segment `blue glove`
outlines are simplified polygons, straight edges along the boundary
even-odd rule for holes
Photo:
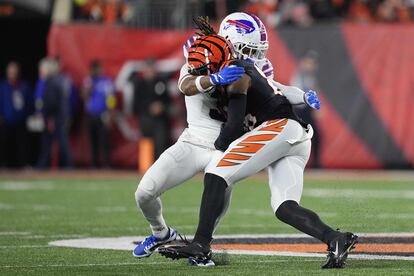
[[[233,82],[240,78],[244,73],[245,71],[243,67],[239,67],[234,65],[229,65],[231,66],[226,66],[220,71],[210,75],[210,79],[212,84],[215,85],[225,85]]]
[[[312,90],[308,89],[306,89],[304,95],[304,100],[308,106],[309,106],[314,109],[319,110],[321,106],[320,101],[318,97],[316,92]]]

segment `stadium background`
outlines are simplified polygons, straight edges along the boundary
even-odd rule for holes
[[[307,169],[301,204],[315,211],[329,224],[342,230],[356,232],[361,239],[341,275],[414,275],[414,189],[414,137],[412,104],[414,100],[413,0],[259,0],[255,1],[193,0],[0,0],[0,275],[200,275],[204,274],[249,275],[311,275],[327,274],[319,268],[326,252],[322,244],[308,237],[288,240],[257,240],[260,235],[296,236],[298,231],[276,220],[270,208],[266,174],[259,174],[240,182],[234,190],[232,204],[216,235],[250,237],[254,240],[234,239],[235,245],[259,249],[265,256],[254,254],[240,255],[214,253],[218,266],[201,271],[182,262],[171,262],[158,254],[139,260],[132,258],[133,241],[139,241],[149,233],[148,223],[138,210],[133,196],[139,177],[136,168],[140,146],[145,145],[134,105],[147,100],[133,86],[143,75],[147,64],[155,60],[158,75],[168,89],[168,129],[173,143],[185,126],[185,109],[182,96],[176,89],[178,70],[183,63],[182,45],[194,31],[191,20],[196,15],[209,15],[216,26],[227,13],[240,10],[254,12],[266,23],[270,44],[269,57],[274,64],[276,79],[283,83],[290,83],[302,65],[304,55],[315,52],[320,67],[315,73],[322,109],[314,113],[321,137],[319,169]],[[38,168],[38,161],[44,133],[40,130],[33,131],[26,123],[39,113],[36,104],[41,81],[38,65],[46,57],[61,63],[60,78],[71,81],[70,94],[64,104],[70,107],[67,127],[73,164],[59,164],[59,150],[54,140],[50,166]],[[116,105],[111,105],[111,165],[96,171],[91,163],[87,100],[83,92],[91,61],[101,60],[106,79],[114,82]],[[163,210],[167,223],[188,237],[196,231],[203,181],[201,175],[162,195]],[[10,61],[17,61],[22,69],[19,84],[27,84],[29,95],[25,104],[29,108],[15,125],[4,114],[4,106],[13,106],[6,92],[16,92],[5,89]],[[95,240],[101,248],[105,240],[112,242],[108,249],[95,249],[84,241]],[[19,164],[8,162],[18,151],[25,154]],[[300,245],[307,245],[311,248],[309,257]],[[270,248],[281,243],[287,248]],[[85,248],[73,248],[81,242]],[[319,167],[311,160],[309,167]],[[293,246],[296,250],[284,252]],[[14,132],[19,127],[24,132]],[[120,246],[125,250],[114,250]]]
[[[175,87],[178,71],[183,62],[182,45],[194,32],[191,20],[195,15],[208,14],[217,23],[228,12],[243,10],[258,12],[264,19],[269,35],[268,57],[274,65],[276,80],[287,84],[298,69],[300,58],[310,50],[317,51],[319,68],[317,72],[318,90],[322,103],[322,109],[317,116],[321,140],[319,166],[326,168],[411,168],[414,163],[414,126],[410,122],[414,116],[411,106],[414,102],[413,68],[414,64],[414,26],[411,22],[412,8],[410,1],[403,1],[408,17],[401,10],[394,19],[380,18],[380,5],[388,1],[368,1],[369,14],[357,10],[361,1],[163,1],[47,1],[3,1],[0,11],[1,25],[7,37],[2,44],[2,53],[0,61],[1,75],[4,79],[6,64],[14,59],[21,64],[23,78],[27,80],[33,89],[38,76],[37,64],[44,56],[59,57],[63,73],[73,81],[75,96],[70,132],[70,147],[75,167],[84,167],[90,165],[89,142],[81,92],[82,82],[88,74],[88,66],[94,60],[100,60],[103,65],[104,73],[115,81],[117,104],[115,117],[111,125],[111,165],[116,168],[136,168],[139,134],[140,129],[137,120],[130,107],[131,95],[124,91],[125,83],[121,71],[130,65],[139,73],[143,61],[149,58],[154,59],[160,75],[167,76],[172,111],[168,119],[171,131],[171,142],[175,140],[185,126],[185,110],[182,97]],[[27,159],[20,165],[35,166],[40,147],[41,134],[28,132]],[[92,18],[91,5],[101,5],[102,11],[101,17]],[[118,11],[112,18],[105,12],[105,4]],[[58,150],[54,148],[51,165],[56,167],[58,163]],[[125,128],[134,135],[125,135]]]

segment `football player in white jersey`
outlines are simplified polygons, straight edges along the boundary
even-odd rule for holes
[[[257,66],[245,60],[236,59],[229,61],[225,60],[222,54],[209,51],[218,56],[206,58],[200,58],[201,62],[189,72],[199,78],[203,74],[208,75],[219,70],[206,71],[202,69],[215,60],[222,63],[221,67],[234,65],[245,69],[243,76],[232,83],[218,88],[223,99],[223,105],[227,107],[226,114],[226,121],[214,145],[220,151],[209,164],[205,171],[203,192],[200,210],[198,227],[192,242],[185,245],[169,245],[159,249],[160,254],[173,259],[188,258],[194,265],[211,261],[211,243],[216,224],[222,215],[227,190],[239,181],[266,168],[269,176],[270,200],[273,211],[276,217],[283,222],[315,238],[328,245],[328,253],[326,261],[322,264],[322,268],[343,268],[349,252],[353,249],[358,237],[352,233],[336,231],[331,227],[323,222],[315,212],[299,205],[303,187],[303,173],[310,154],[311,140],[313,133],[312,127],[303,122],[293,111],[292,105],[284,95],[271,83]],[[197,40],[192,47],[197,51],[201,52],[212,45],[202,43],[217,36],[212,28],[205,22],[200,28],[204,36]],[[243,123],[247,114],[255,118],[254,129],[247,132],[243,131]],[[248,28],[247,22],[240,22]]]
[[[146,173],[141,180],[135,193],[135,198],[138,206],[149,223],[153,233],[139,244],[133,251],[133,257],[148,257],[161,245],[176,239],[177,234],[175,230],[167,226],[162,215],[162,206],[159,196],[165,191],[183,183],[199,172],[203,172],[216,153],[214,142],[219,135],[222,125],[217,107],[217,101],[213,94],[216,86],[228,84],[238,79],[244,72],[243,68],[235,66],[227,66],[217,73],[206,76],[196,76],[189,74],[190,67],[188,62],[181,68],[178,88],[185,96],[188,126],[175,144],[165,151]],[[319,109],[319,101],[315,92],[311,91],[304,92],[298,88],[285,86],[273,81],[273,68],[270,62],[264,56],[268,48],[267,34],[263,24],[257,17],[244,13],[234,13],[225,18],[220,27],[221,35],[228,38],[235,46],[238,57],[256,63],[270,79],[269,79],[288,99],[293,104],[306,103],[314,108]],[[188,61],[188,50],[198,37],[193,37],[184,46],[184,54]],[[229,203],[232,189],[227,189],[225,203],[226,207]],[[240,31],[240,24],[233,22],[240,22],[248,31]],[[227,208],[223,208],[223,213]]]

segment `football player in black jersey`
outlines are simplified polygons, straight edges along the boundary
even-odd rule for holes
[[[233,65],[245,68],[245,73],[242,77],[230,84],[222,87],[222,92],[226,99],[227,105],[226,122],[215,144],[218,154],[210,163],[206,170],[204,181],[204,188],[199,217],[199,223],[196,233],[192,242],[184,246],[167,246],[159,248],[160,254],[173,259],[188,258],[197,264],[210,262],[211,256],[210,245],[216,221],[222,212],[224,204],[224,197],[226,189],[239,181],[264,169],[268,169],[272,209],[278,219],[305,233],[318,239],[327,244],[329,253],[326,260],[321,268],[339,268],[343,267],[350,251],[357,242],[357,236],[352,233],[336,231],[321,221],[316,213],[299,205],[303,187],[303,172],[310,155],[311,141],[313,133],[312,127],[301,122],[293,112],[291,104],[266,77],[259,68],[248,62],[240,60],[227,61],[223,58],[221,64],[216,64],[216,68]],[[254,129],[243,134],[243,126],[246,115],[254,119]],[[206,56],[200,67],[201,69],[212,60],[218,59]],[[197,40],[192,47],[201,53],[207,53],[202,49],[197,49]],[[206,31],[205,35],[212,35],[210,26]],[[193,70],[197,74],[203,70]]]

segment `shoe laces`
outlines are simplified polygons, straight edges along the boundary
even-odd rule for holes
[[[153,235],[150,236],[146,238],[145,239],[143,242],[143,244],[145,248],[149,248],[153,246],[157,240],[157,239],[158,238]]]
[[[186,244],[190,244],[190,243],[184,234],[182,235],[178,233],[177,234],[182,242]]]

